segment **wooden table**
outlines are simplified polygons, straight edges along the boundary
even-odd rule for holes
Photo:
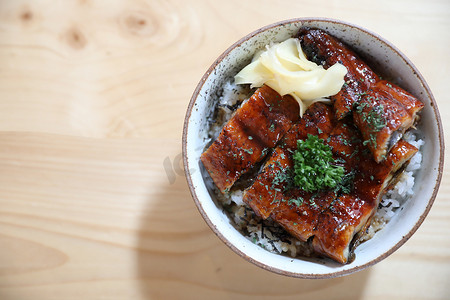
[[[355,1],[350,5],[343,1],[253,1],[109,0],[48,0],[32,1],[0,0],[0,299],[331,299],[449,299],[450,295],[450,176],[447,166],[436,202],[424,223],[412,238],[396,252],[378,265],[347,277],[325,280],[304,280],[285,277],[265,271],[245,261],[225,246],[204,223],[191,198],[181,167],[181,137],[183,120],[190,97],[198,81],[215,58],[237,39],[261,26],[288,18],[314,16],[337,18],[361,25],[384,36],[404,52],[421,71],[433,91],[439,106],[446,134],[450,132],[450,104],[448,93],[450,65],[450,4],[448,0]]]

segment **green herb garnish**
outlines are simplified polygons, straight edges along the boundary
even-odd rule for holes
[[[370,105],[367,103],[363,103],[356,106],[356,111],[361,115],[362,119],[367,125],[370,129],[371,133],[368,139],[364,141],[363,145],[372,145],[375,149],[377,146],[376,137],[376,133],[380,131],[387,125],[387,121],[384,115],[385,115],[384,106],[382,105],[372,107],[367,113],[363,110]]]
[[[276,172],[272,181],[272,187],[274,190],[277,186],[281,185],[285,185],[287,187],[286,188],[290,186],[290,177],[291,177],[289,168],[283,168]]]
[[[242,149],[243,151],[251,155],[253,154],[253,149]]]
[[[367,113],[366,117],[366,121],[373,130],[373,131],[377,132],[384,128],[386,126],[387,122],[384,116],[385,114],[383,105],[379,105],[379,106],[374,107]]]
[[[356,175],[354,170],[350,171],[352,172],[347,173],[342,177],[340,182],[338,183],[334,189],[334,192],[338,194],[340,193],[344,194],[348,194],[352,192],[353,190],[353,186],[355,175]]]
[[[292,205],[293,204],[297,206],[298,207],[302,205],[304,200],[302,197],[297,197],[299,198],[294,199],[296,198],[292,199],[289,199],[288,204],[288,205]]]
[[[344,167],[336,165],[332,153],[331,148],[325,144],[323,139],[320,139],[316,136],[308,134],[308,138],[304,141],[300,140],[297,141],[297,149],[293,155],[294,163],[294,184],[301,188],[307,192],[312,192],[324,189],[336,187],[341,181],[345,171]]]

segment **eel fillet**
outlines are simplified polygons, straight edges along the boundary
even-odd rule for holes
[[[222,129],[218,137],[211,145],[201,156],[201,160],[204,166],[216,185],[222,193],[228,191],[239,177],[248,171],[265,157],[270,149],[274,148],[277,143],[285,134],[299,117],[299,106],[297,101],[290,96],[280,96],[276,91],[265,85],[255,91],[248,101],[244,103],[234,114],[228,122]]]
[[[418,150],[404,140],[399,141],[388,154],[386,159],[381,163],[376,162],[363,144],[363,139],[358,130],[352,123],[350,117],[339,120],[335,120],[331,107],[321,103],[316,103],[307,109],[302,119],[292,127],[270,156],[254,182],[244,193],[243,200],[254,210],[256,214],[264,219],[271,218],[287,230],[290,234],[303,241],[309,241],[316,252],[340,263],[347,263],[351,257],[351,245],[367,228],[378,206],[381,197],[396,173]],[[353,188],[351,192],[323,191],[316,193],[309,193],[292,186],[287,175],[294,163],[292,158],[298,139],[306,139],[307,134],[314,134],[319,136],[332,150],[335,159],[339,159],[346,170],[347,174],[353,173]]]
[[[305,29],[300,32],[299,38],[302,48],[309,59],[321,65],[326,69],[337,63],[344,65],[347,69],[347,73],[344,78],[345,83],[340,92],[330,98],[334,101],[335,112],[338,119],[342,119],[350,113],[354,104],[358,102],[360,97],[371,85],[380,79],[365,62],[355,54],[352,50],[337,39],[322,30],[316,29]]]
[[[414,125],[419,118],[418,112],[425,106],[418,99],[401,88],[385,80],[381,80],[365,62],[361,59],[350,48],[340,41],[322,30],[316,29],[302,29],[299,34],[301,44],[309,59],[322,64],[326,69],[336,63],[342,63],[347,69],[344,85],[339,93],[332,97],[335,112],[337,119],[341,119],[353,112],[354,119],[376,161],[381,162],[390,150],[402,136],[404,132]]]

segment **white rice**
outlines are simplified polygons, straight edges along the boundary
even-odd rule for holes
[[[223,93],[219,100],[217,115],[212,123],[209,133],[210,133],[211,140],[215,140],[215,139],[219,134],[222,128],[232,116],[234,112],[233,107],[237,105],[246,101],[249,97],[249,88],[243,85],[237,85],[232,82],[226,82],[223,88]]]
[[[232,192],[224,196],[218,193],[223,205],[228,207],[234,225],[239,230],[250,240],[269,251],[276,253],[285,253],[293,257],[300,255],[308,256],[312,254],[312,249],[305,243],[300,241],[286,233],[279,225],[269,219],[264,221],[255,215],[253,211],[243,202],[243,190],[233,190]],[[372,221],[366,233],[359,241],[364,241],[372,238],[375,233],[380,230],[396,215],[396,211],[413,195],[413,191],[416,173],[421,168],[422,158],[421,148],[424,144],[423,140],[418,138],[418,131],[409,131],[402,138],[420,150],[411,158],[408,165],[405,169],[398,177],[396,183],[393,188],[386,192],[381,201]],[[232,83],[227,83],[224,87],[224,91],[220,99],[219,107],[222,111],[221,119],[211,125],[210,134],[212,141],[216,138],[224,124],[230,119],[234,111],[228,108],[246,100],[249,96],[248,91],[243,88]]]
[[[382,198],[379,205],[378,209],[366,234],[361,240],[364,241],[372,238],[375,233],[380,230],[395,216],[396,212],[414,193],[415,176],[418,170],[420,169],[422,161],[422,155],[421,148],[424,144],[423,140],[417,138],[417,133],[413,133],[413,131],[408,131],[403,137],[403,139],[420,150],[411,158],[409,163],[404,171],[398,175],[396,183],[392,189],[388,190]]]

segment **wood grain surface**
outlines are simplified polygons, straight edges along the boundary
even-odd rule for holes
[[[262,26],[289,18],[315,16],[336,18],[361,25],[388,39],[409,57],[428,81],[440,108],[446,140],[450,131],[450,104],[448,93],[448,75],[450,71],[450,2],[446,0],[329,1],[325,0],[277,1],[88,0],[0,0],[0,299],[336,299],[450,299],[450,176],[447,162],[438,198],[426,220],[413,237],[395,253],[376,266],[346,277],[326,280],[304,280],[285,277],[265,271],[243,260],[224,245],[205,224],[191,199],[181,166],[181,137],[183,120],[190,97],[202,75],[218,55],[239,38]]]

